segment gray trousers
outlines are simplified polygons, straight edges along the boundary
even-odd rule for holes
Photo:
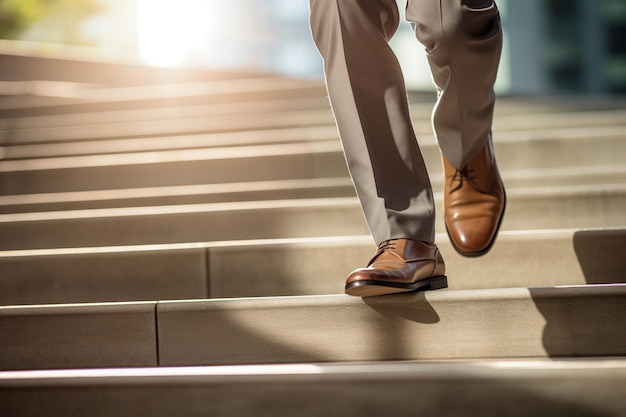
[[[310,23],[314,41],[323,58],[327,89],[351,176],[372,236],[377,243],[390,239],[405,238],[433,242],[435,233],[435,212],[431,185],[410,119],[405,84],[399,64],[388,43],[398,28],[400,18],[396,0],[310,0]],[[437,100],[432,117],[434,132],[442,152],[455,167],[462,168],[488,140],[491,128],[495,97],[493,91],[500,57],[502,41],[499,13],[493,0],[408,0],[406,16],[415,30],[416,37],[424,45],[437,93]]]

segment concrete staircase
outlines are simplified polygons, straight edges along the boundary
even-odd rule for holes
[[[0,319],[0,416],[142,415],[330,415],[484,415],[626,416],[626,183],[626,100],[619,98],[499,98],[494,129],[496,151],[510,198],[499,241],[487,257],[467,260],[453,252],[440,220],[437,239],[448,265],[449,290],[362,299],[342,295],[345,274],[366,261],[375,249],[354,196],[322,82],[250,74],[198,73],[19,57],[0,56],[0,63],[12,69],[0,85]],[[411,112],[436,191],[442,188],[439,152],[430,130],[431,96],[413,95]]]

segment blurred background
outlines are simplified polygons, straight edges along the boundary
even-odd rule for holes
[[[312,42],[308,26],[308,0],[176,0],[0,0],[0,53],[7,54],[23,51],[38,54],[72,53],[112,61],[139,63],[151,66],[257,71],[307,78],[322,78],[322,63]],[[516,94],[589,93],[594,95],[626,92],[626,0],[499,0],[499,5],[504,23],[505,45],[497,87],[499,93]],[[403,22],[392,44],[403,66],[409,89],[416,91],[430,91],[432,87],[422,48],[413,35],[408,23]],[[404,10],[405,0],[398,0],[400,8]]]

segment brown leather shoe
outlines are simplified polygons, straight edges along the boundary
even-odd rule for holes
[[[347,278],[345,290],[346,294],[363,297],[413,291],[420,289],[425,290],[434,290],[448,287],[443,259],[435,243],[426,243],[414,240],[402,239],[394,239],[381,243],[376,253],[370,261],[367,267],[355,270]]]
[[[444,197],[444,205],[446,229],[454,248],[463,256],[474,257],[486,254],[494,244],[503,216],[506,204],[506,196],[504,187],[496,163],[491,138],[488,142],[466,166],[459,170],[449,163],[445,156],[442,156],[445,176]]]

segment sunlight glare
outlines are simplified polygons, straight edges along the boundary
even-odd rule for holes
[[[139,49],[141,60],[148,65],[166,67],[171,67],[181,64],[193,48],[203,41],[214,17],[210,7],[213,2],[202,0],[138,0],[138,15]]]

